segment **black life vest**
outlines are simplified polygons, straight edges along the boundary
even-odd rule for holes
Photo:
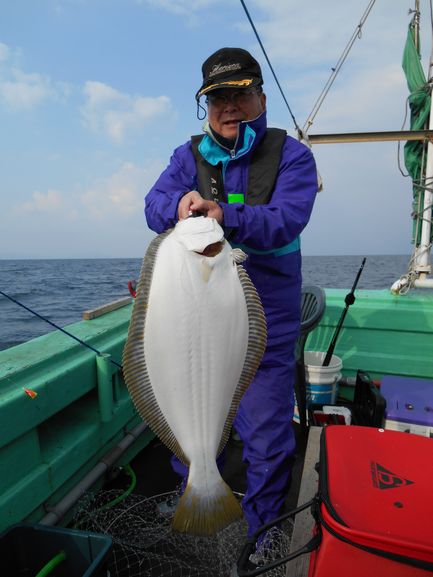
[[[254,206],[268,203],[273,193],[281,159],[282,150],[287,134],[285,130],[270,127],[261,141],[253,152],[249,167],[248,182],[248,188],[245,192],[245,203]],[[204,135],[191,136],[192,150],[197,164],[197,180],[198,190],[204,199],[227,202],[224,188],[221,162],[216,167],[207,162],[199,152],[198,147]]]

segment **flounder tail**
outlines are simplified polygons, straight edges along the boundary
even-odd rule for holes
[[[241,518],[243,514],[240,504],[233,493],[229,486],[221,479],[217,492],[213,492],[212,495],[202,493],[196,488],[188,483],[184,492],[180,499],[174,515],[172,526],[175,531],[200,536],[208,536],[213,535],[227,526],[231,523]]]

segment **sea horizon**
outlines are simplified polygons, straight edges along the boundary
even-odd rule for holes
[[[81,320],[83,312],[130,295],[127,281],[139,279],[142,257],[87,257],[83,258],[44,258],[0,259],[0,290],[23,305],[62,327]],[[366,260],[356,290],[373,289],[389,289],[394,282],[407,272],[410,255],[303,255],[302,274],[304,284],[320,286],[324,288],[351,289],[365,256]],[[0,351],[54,330],[48,324],[21,306],[0,294]]]
[[[88,257],[90,256],[82,257],[78,256],[62,257],[0,257],[0,261],[22,261],[39,260],[43,261],[50,260],[116,260],[139,259],[143,258],[144,254],[140,256],[96,256]],[[371,253],[367,254],[363,253],[331,254],[309,254],[302,251],[302,257],[327,257],[325,258],[334,257],[376,257],[380,256],[403,257],[410,257],[412,254],[398,253]]]

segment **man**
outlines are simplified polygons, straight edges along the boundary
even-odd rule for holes
[[[208,121],[204,127],[205,136],[193,139],[175,150],[168,166],[146,197],[145,213],[149,227],[159,234],[194,212],[216,219],[224,229],[226,237],[233,246],[241,246],[249,256],[244,265],[260,295],[265,310],[268,332],[267,349],[255,379],[242,399],[234,425],[244,444],[244,459],[247,463],[247,490],[242,504],[251,536],[261,525],[278,516],[284,503],[290,479],[291,459],[295,450],[295,440],[292,426],[295,368],[294,350],[300,323],[301,260],[299,235],[309,220],[318,186],[314,159],[309,149],[280,130],[266,128],[266,97],[262,90],[263,81],[259,63],[246,51],[239,48],[223,48],[211,55],[202,65],[203,83],[196,95],[197,106],[205,95],[208,108]]]

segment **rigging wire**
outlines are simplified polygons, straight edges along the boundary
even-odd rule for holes
[[[302,130],[306,133],[312,124],[323,102],[343,65],[351,49],[357,38],[361,39],[362,33],[362,28],[366,21],[376,1],[377,0],[370,0],[368,5],[363,14],[360,21],[345,48],[336,65],[332,68],[332,72],[314,105],[312,110]]]
[[[410,177],[409,173],[404,172],[404,171],[401,164],[401,141],[398,141],[397,146],[397,162],[398,168],[400,172],[403,177]],[[401,129],[402,131],[405,129],[408,116],[409,106],[409,100],[410,96],[409,95],[406,99],[405,104],[405,110],[403,122]]]
[[[275,80],[284,101],[293,121],[295,128],[299,135],[302,135],[302,132],[289,105],[285,95],[275,72],[261,40],[257,30],[246,6],[244,0],[240,0],[245,12],[261,48],[267,62]]]
[[[240,0],[242,6],[253,30],[274,78],[282,97],[291,116],[296,130],[301,139],[307,139],[307,131],[313,123],[316,116],[322,104],[344,63],[353,45],[357,38],[361,38],[362,34],[362,28],[366,21],[376,1],[377,0],[370,0],[356,28],[338,61],[336,65],[332,68],[332,72],[321,93],[316,101],[303,129],[300,128],[292,111],[268,56],[251,16],[247,8],[244,0]],[[433,10],[432,13],[432,25],[433,27]],[[432,0],[430,0],[430,6],[432,6]]]

